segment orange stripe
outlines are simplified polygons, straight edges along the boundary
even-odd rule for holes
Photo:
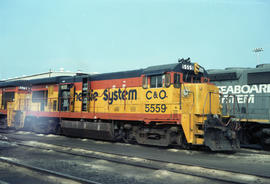
[[[136,78],[132,78],[116,79],[109,80],[95,81],[91,81],[91,89],[100,89],[113,88],[111,87],[115,86],[115,88],[123,88],[123,84],[124,85],[127,87],[140,87],[142,84],[142,77],[134,77]]]
[[[58,93],[58,85],[54,85],[53,91],[57,91]]]
[[[5,92],[14,92],[19,91],[15,89],[17,88],[13,87],[9,87],[11,88],[6,88],[2,90]]]
[[[82,82],[76,82],[75,84],[74,82],[75,90],[82,90]]]
[[[48,91],[48,89],[46,88],[37,88],[33,89],[32,87],[32,91]]]
[[[32,86],[32,90],[44,88],[46,88],[46,85],[34,85],[36,86]]]

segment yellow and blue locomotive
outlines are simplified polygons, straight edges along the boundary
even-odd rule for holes
[[[235,132],[229,124],[234,122],[229,118],[225,119],[221,117],[218,88],[209,82],[206,71],[196,63],[192,63],[188,60],[182,59],[177,63],[157,66],[153,66],[143,69],[129,71],[68,77],[54,77],[24,81],[4,82],[0,83],[0,115],[2,124],[9,127],[22,128],[41,133],[58,133],[71,136],[110,140],[120,140],[142,144],[163,146],[176,145],[187,147],[191,145],[204,145],[214,151],[225,150],[231,151],[239,148],[239,142]]]

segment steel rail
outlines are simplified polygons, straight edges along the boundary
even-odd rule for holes
[[[34,171],[44,174],[48,175],[52,175],[57,177],[72,180],[80,183],[87,184],[101,184],[101,183],[93,181],[87,179],[81,178],[58,172],[42,168],[19,162],[6,159],[0,158],[0,162],[4,162],[9,164],[28,169]]]
[[[69,154],[71,155],[84,157],[89,158],[106,160],[115,163],[129,165],[137,167],[143,167],[145,168],[157,170],[164,169],[164,167],[156,166],[151,166],[147,164],[143,164],[134,162],[129,162],[122,159],[122,160],[118,158],[109,158],[105,156],[97,155],[94,153],[89,153],[85,154],[79,153],[74,153],[74,151],[64,151],[59,149],[47,148],[20,143],[16,143],[19,145],[23,146],[28,147],[45,150],[51,150],[60,153]],[[164,164],[172,164],[190,167],[194,167],[195,166],[200,167],[204,169],[223,171],[234,174],[238,174],[252,176],[259,177],[257,178],[269,179],[269,184],[270,182],[270,177],[262,175],[245,173],[244,172],[234,171],[227,169],[222,169],[214,167],[210,167],[200,166],[192,164],[187,164],[183,162],[170,162],[162,160],[147,158],[139,158],[152,162],[158,162]],[[188,172],[176,170],[172,168],[166,168],[166,170],[171,172],[193,176],[202,177],[200,178],[205,178],[218,181],[242,184],[247,182],[241,182],[225,179],[215,178],[210,176],[206,176],[201,174],[196,174]],[[131,158],[136,157],[117,153],[105,152],[89,150],[90,149],[83,149],[91,152],[95,152],[113,155],[121,157],[126,157]],[[60,147],[63,149],[68,149],[72,150],[77,148],[71,147],[65,147],[61,145],[57,144],[51,144],[51,145]],[[12,137],[11,140],[26,141],[21,139]],[[46,144],[48,144],[45,142],[41,142]]]
[[[16,144],[21,146],[38,149],[45,150],[49,150],[60,153],[88,158],[105,160],[110,162],[114,162],[114,163],[127,165],[131,166],[138,167],[155,170],[166,170],[174,173],[181,174],[203,178],[220,182],[225,182],[237,184],[246,184],[246,181],[236,181],[231,179],[219,178],[214,177],[209,175],[205,175],[197,173],[191,173],[187,171],[183,171],[183,170],[180,171],[176,169],[162,166],[159,166],[159,164],[172,164],[190,167],[193,167],[197,165],[180,164],[182,163],[173,162],[169,162],[160,160],[152,159],[141,158],[141,159],[156,163],[149,164],[145,163],[141,163],[134,161],[128,161],[123,159],[107,157],[105,156],[97,155],[93,153],[81,154],[83,153],[75,153],[71,151],[66,151],[58,149],[52,148],[46,148],[38,146],[28,145],[23,143],[19,143],[17,142]],[[258,178],[270,179],[270,177],[265,176],[253,175],[248,174],[244,173],[231,171],[218,169],[214,168],[214,169],[220,171],[225,171],[234,174],[239,174],[253,176],[260,177]],[[134,157],[121,154],[115,154],[106,152],[102,152],[98,151],[98,153],[102,153],[106,154],[115,155],[121,157],[125,156],[132,159]],[[213,169],[213,168],[201,167],[201,168],[214,170]],[[65,147],[67,148],[62,148],[65,149],[73,149],[75,148]],[[63,146],[56,145],[56,146],[63,147]],[[88,151],[93,151],[91,150],[85,150]]]

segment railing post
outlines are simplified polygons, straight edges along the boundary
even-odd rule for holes
[[[211,111],[211,104],[212,92],[209,92],[209,108],[210,114],[212,114]]]

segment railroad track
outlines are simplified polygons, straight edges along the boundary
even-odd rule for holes
[[[31,148],[43,150],[50,150],[55,152],[77,156],[90,158],[95,159],[105,160],[111,162],[137,167],[145,168],[155,170],[166,170],[170,172],[192,176],[206,179],[220,183],[233,183],[237,184],[250,183],[256,183],[258,180],[261,183],[270,183],[270,177],[257,175],[251,175],[239,172],[234,172],[227,170],[221,170],[217,168],[198,167],[198,166],[183,164],[176,163],[153,159],[149,159],[127,156],[123,154],[114,154],[106,152],[99,152],[91,150],[85,149],[68,147],[64,147],[59,145],[49,144],[40,142],[32,141],[26,141],[16,138],[9,139],[15,141],[17,145],[26,147]]]
[[[239,150],[238,153],[250,154],[265,155],[270,155],[270,152],[269,151],[259,150],[250,149],[246,148],[243,148]]]
[[[259,149],[254,148],[252,147],[253,148],[248,147],[244,147],[237,151],[237,153],[252,154],[266,155],[270,155],[270,151]],[[15,133],[16,136],[17,134],[16,135],[17,130],[11,130],[7,129],[7,130],[0,129],[0,141],[1,139],[1,134],[7,134],[7,135],[11,133]],[[204,150],[193,150],[196,151],[206,151]],[[121,144],[125,144],[127,143],[123,143]],[[32,133],[35,134],[37,133]],[[20,135],[19,133],[18,135]]]
[[[3,164],[7,163],[9,167],[12,167],[12,170],[21,170],[19,171],[23,170],[21,169],[28,170],[28,173],[31,173],[35,176],[31,176],[37,178],[40,178],[41,181],[51,183],[52,182],[63,183],[78,184],[82,183],[83,184],[100,184],[100,183],[82,178],[80,178],[66,174],[38,167],[29,165],[27,164],[16,161],[6,158],[1,158],[0,156],[0,163]],[[0,184],[2,183],[6,183],[8,182],[2,181],[0,179]],[[24,176],[24,179],[26,179],[26,176]],[[49,181],[46,179],[47,178],[49,178]],[[28,177],[32,177],[30,176],[32,175],[28,176]]]

